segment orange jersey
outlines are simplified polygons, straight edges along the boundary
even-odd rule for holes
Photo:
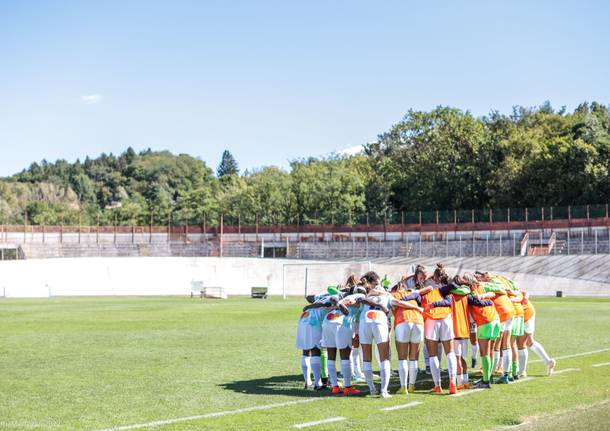
[[[499,319],[499,316],[494,305],[489,306],[481,307],[474,306],[468,308],[470,315],[478,326],[481,326]],[[484,290],[479,286],[473,286],[472,291],[473,294],[483,294]]]
[[[435,307],[430,309],[424,313],[424,319],[443,320],[451,314],[451,307]],[[425,305],[433,303],[437,301],[441,301],[444,299],[440,293],[438,288],[433,288],[430,292],[423,296],[422,297],[422,305],[425,309]]]
[[[496,294],[495,297],[491,298],[498,313],[501,322],[511,319],[515,314],[515,308],[513,304],[508,295],[504,294]]]
[[[394,327],[398,326],[400,323],[407,322],[415,323],[423,325],[424,322],[422,314],[417,310],[400,307],[396,307],[393,311],[394,319]],[[408,290],[401,286],[396,291],[392,292],[393,297],[398,300],[414,292],[409,290]],[[407,301],[403,301],[417,307],[419,306],[416,300],[411,300]]]
[[[470,334],[468,311],[468,295],[460,295],[452,294],[453,298],[451,311],[453,323],[454,338],[469,338]]]
[[[525,299],[522,303],[522,305],[524,312],[524,321],[526,322],[530,320],[531,318],[535,316],[535,308],[531,301],[529,300],[525,301]]]

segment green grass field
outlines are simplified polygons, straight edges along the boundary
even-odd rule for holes
[[[459,429],[472,430],[514,427],[521,429],[608,429],[610,405],[610,366],[592,366],[610,361],[610,299],[556,298],[534,298],[537,310],[537,338],[558,361],[557,370],[572,369],[546,378],[541,361],[530,351],[529,381],[457,397],[428,395],[429,382],[421,382],[417,393],[385,400],[375,397],[342,398],[303,390],[300,372],[300,353],[294,346],[296,323],[303,300],[233,298],[228,300],[205,300],[172,297],[136,298],[110,298],[5,299],[0,301],[0,430],[80,430],[123,429],[184,430],[216,429],[273,430],[289,429],[292,425],[338,417],[345,419],[304,429],[388,430],[393,429]],[[413,402],[421,403],[406,408],[387,411],[381,409]],[[572,357],[563,357],[600,350],[604,351]],[[398,379],[393,377],[392,389],[396,388]]]

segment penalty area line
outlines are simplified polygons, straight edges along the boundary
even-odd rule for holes
[[[606,363],[593,364],[592,367],[598,367],[609,366],[610,364],[610,362],[606,362]]]
[[[321,420],[297,424],[290,426],[293,428],[297,428],[299,429],[317,425],[329,423],[342,421],[347,419],[344,417],[331,417],[333,418],[329,418]]]
[[[218,412],[170,419],[153,421],[146,423],[137,424],[113,427],[97,430],[98,431],[123,431],[136,429],[149,428],[183,422],[218,417],[255,411],[266,410],[300,404],[324,400],[333,397],[317,397],[308,399],[291,401],[280,403],[256,406],[245,408]]]

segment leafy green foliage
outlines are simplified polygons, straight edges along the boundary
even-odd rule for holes
[[[148,150],[138,153],[129,147],[122,155],[102,154],[97,158],[71,163],[64,161],[32,163],[29,168],[0,182],[0,219],[6,223],[23,223],[26,216],[29,224],[79,223],[164,224],[169,223],[218,225],[222,213],[225,223],[297,224],[380,223],[392,212],[445,209],[515,208],[606,203],[610,198],[610,115],[607,107],[596,102],[580,104],[571,114],[564,107],[557,111],[548,102],[537,108],[515,107],[509,116],[493,111],[482,119],[455,108],[440,106],[428,112],[409,110],[402,120],[365,147],[364,154],[352,156],[331,155],[325,158],[292,160],[289,171],[270,166],[240,174],[236,160],[229,151],[224,151],[216,175],[204,162],[189,155]]]

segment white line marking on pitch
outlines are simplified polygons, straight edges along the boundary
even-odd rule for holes
[[[563,369],[556,371],[553,372],[552,375],[559,374],[567,372],[570,372],[581,371],[581,369],[575,368],[565,368],[567,369]]]
[[[265,410],[293,405],[318,401],[327,399],[332,397],[317,397],[308,399],[291,401],[282,403],[271,404],[251,407],[234,410],[224,411],[199,415],[164,420],[160,420],[147,423],[107,428],[99,431],[121,431],[153,427],[188,421],[217,417],[254,411]]]
[[[578,353],[569,355],[561,356],[554,358],[555,359],[566,359],[576,357],[583,356],[610,351],[610,347],[605,349],[597,350],[593,351]],[[543,362],[543,361],[539,359],[537,360],[529,361],[529,363],[534,363]]]
[[[402,405],[393,406],[391,407],[381,408],[380,411],[392,411],[407,408],[413,407],[417,405],[422,404],[422,402],[419,402],[415,401]]]
[[[535,379],[532,377],[523,377],[525,378],[520,378],[520,379],[513,382],[511,384],[521,383],[533,380]]]
[[[457,393],[449,396],[453,397],[458,397],[467,395],[482,391],[485,389],[479,388],[479,389],[475,389],[462,391],[457,392]]]
[[[152,427],[182,422],[229,415],[249,412],[251,411],[264,410],[317,401],[334,397],[317,397],[309,399],[290,401],[289,402],[265,405],[227,411],[206,414],[151,422],[142,424],[138,424],[114,427],[103,429],[97,431],[121,431],[144,428]],[[610,348],[568,355],[555,358],[556,359],[565,359],[610,351]],[[543,362],[540,360],[529,361],[529,363]],[[527,381],[529,378],[516,381],[518,382]],[[553,373],[557,374],[558,372]]]
[[[609,366],[610,364],[610,362],[606,362],[606,363],[593,364],[592,366],[594,367],[598,367]]]
[[[317,421],[315,421],[299,424],[292,425],[291,427],[296,428],[302,428],[323,424],[341,421],[346,420],[346,418],[344,417],[332,417],[334,418],[329,418]]]

